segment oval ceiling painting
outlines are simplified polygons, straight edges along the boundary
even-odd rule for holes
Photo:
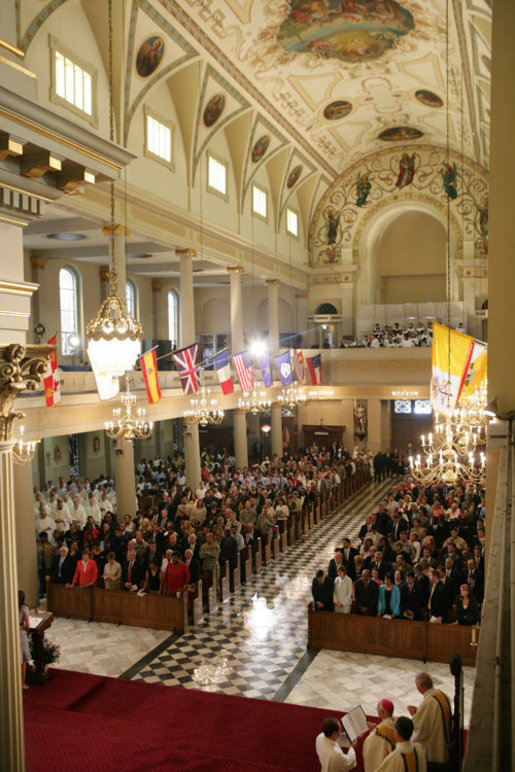
[[[399,1],[391,0],[344,0],[340,2],[329,0],[290,0],[288,12],[278,31],[277,41],[285,51],[297,53],[310,53],[317,57],[338,59],[347,62],[359,62],[377,59],[394,46],[397,40],[415,28],[415,22],[411,13]]]
[[[287,179],[287,188],[291,188],[295,185],[298,180],[300,176],[302,171],[302,166],[297,164],[290,173]]]
[[[225,96],[222,94],[217,94],[210,99],[205,108],[203,116],[203,122],[206,127],[211,127],[217,122],[225,106]]]
[[[349,114],[352,109],[352,105],[350,102],[343,100],[339,100],[331,103],[326,106],[323,112],[324,117],[328,120],[337,120],[343,118]]]
[[[270,135],[264,135],[257,140],[252,149],[251,158],[253,163],[257,163],[265,154],[269,146],[271,139]]]
[[[423,132],[413,127],[402,126],[400,127],[394,127],[384,130],[378,135],[378,139],[385,141],[402,141],[418,139],[423,136]]]
[[[415,96],[418,101],[427,106],[434,108],[438,108],[443,106],[443,100],[436,94],[428,90],[420,89],[415,92]]]
[[[163,57],[165,45],[162,37],[157,36],[153,36],[146,39],[139,49],[137,54],[136,63],[136,68],[137,72],[140,77],[148,77],[157,69]]]

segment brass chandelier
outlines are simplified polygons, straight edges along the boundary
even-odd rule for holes
[[[20,425],[20,436],[16,441],[12,449],[13,459],[16,463],[28,463],[33,460],[37,447],[40,440],[25,441],[23,437],[24,433],[24,427]]]
[[[126,392],[121,395],[121,407],[113,409],[113,420],[104,423],[105,431],[109,438],[119,440],[150,439],[153,429],[153,422],[146,419],[146,412],[144,408],[135,408],[136,399],[135,395],[130,392],[129,383],[127,378]]]
[[[224,416],[224,411],[218,407],[218,400],[210,397],[211,391],[205,387],[201,387],[197,395],[190,400],[190,408],[184,412],[184,419],[186,424],[197,424],[201,426],[212,425],[218,425],[222,423]]]
[[[272,403],[270,398],[269,398],[266,390],[262,389],[260,383],[256,383],[255,387],[252,392],[246,394],[238,399],[238,407],[254,415],[269,411]]]
[[[279,403],[283,406],[292,409],[298,407],[307,405],[309,401],[305,391],[296,384],[291,384],[291,385],[283,389],[278,398]]]

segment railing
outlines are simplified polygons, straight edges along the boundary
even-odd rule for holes
[[[182,593],[180,598],[157,594],[146,594],[143,598],[135,592],[113,591],[95,587],[75,587],[71,589],[62,584],[55,584],[49,581],[47,585],[47,609],[53,612],[55,616],[63,616],[91,621],[105,622],[145,627],[156,629],[184,631],[188,629],[188,592]]]
[[[515,463],[513,441],[513,422],[490,424],[488,447],[493,464],[498,457],[497,484],[495,498],[487,501],[490,544],[483,611],[481,640],[479,644],[467,751],[463,769],[467,772],[479,770],[498,772],[512,769],[515,762],[515,569],[515,536],[514,497]]]
[[[315,611],[311,602],[308,607],[308,646],[315,648],[321,648],[424,660],[448,663],[452,655],[459,654],[464,665],[474,665],[476,660],[476,642],[479,637],[479,631],[470,627],[450,625],[436,625],[431,623],[363,616],[355,614],[341,614],[333,612]]]

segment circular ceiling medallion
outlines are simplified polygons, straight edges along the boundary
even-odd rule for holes
[[[352,109],[352,105],[350,102],[343,100],[339,100],[331,103],[327,105],[324,109],[323,113],[324,117],[328,120],[338,120],[345,117],[350,113]]]
[[[290,173],[287,179],[287,188],[291,188],[295,185],[298,180],[300,176],[302,171],[302,165],[297,165]]]
[[[419,139],[423,136],[423,132],[413,127],[402,126],[400,127],[394,127],[383,130],[378,136],[378,139],[385,141],[402,141]]]
[[[252,149],[251,157],[252,163],[257,163],[263,157],[267,150],[269,146],[271,139],[270,135],[263,135],[257,140]]]
[[[436,94],[428,90],[420,89],[415,92],[415,96],[417,100],[426,106],[434,108],[438,108],[443,106],[443,100]]]
[[[136,69],[139,76],[145,78],[151,75],[158,67],[163,57],[165,46],[164,39],[159,36],[153,36],[148,38],[143,42],[138,51],[136,61]]]
[[[211,127],[216,123],[222,113],[225,106],[225,96],[222,94],[217,94],[211,98],[204,109],[203,120],[205,127]]]

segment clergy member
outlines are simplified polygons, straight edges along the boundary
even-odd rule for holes
[[[395,748],[393,711],[394,713],[394,707],[393,702],[389,699],[381,699],[377,706],[377,713],[381,721],[378,725],[371,722],[368,724],[372,730],[365,740],[363,746],[363,755],[365,772],[374,772],[380,765],[386,756],[392,752]]]
[[[316,739],[316,750],[321,766],[321,772],[343,772],[354,769],[356,765],[356,756],[354,748],[358,745],[356,739],[349,749],[347,754],[344,754],[341,747],[337,742],[342,730],[339,720],[335,718],[326,718],[322,724],[322,730]]]
[[[423,696],[423,700],[418,708],[412,705],[407,707],[413,719],[414,729],[413,739],[422,745],[426,754],[427,761],[445,764],[448,760],[448,753],[447,748],[450,738],[452,713],[450,700],[443,692],[434,688],[432,679],[428,673],[422,672],[415,677],[415,684],[417,689]]]
[[[410,742],[413,731],[413,722],[409,717],[401,716],[395,721],[394,730],[394,737],[396,745],[395,749],[386,757],[380,765],[376,768],[377,772],[404,772],[414,770],[418,772],[426,772],[427,768],[427,764],[426,759],[422,745]]]

